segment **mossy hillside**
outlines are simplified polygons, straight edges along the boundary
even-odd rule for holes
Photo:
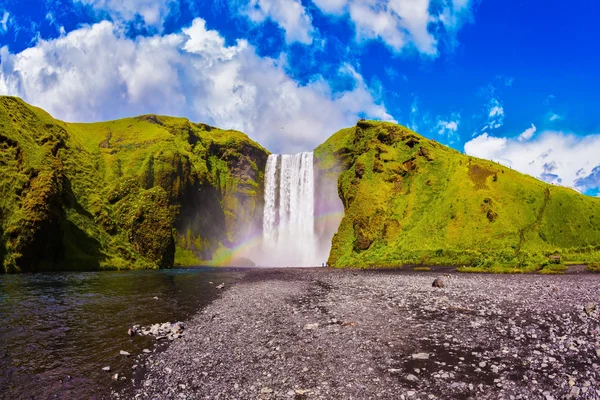
[[[0,259],[6,271],[49,269],[143,268],[172,266],[175,254],[187,254],[187,263],[210,258],[216,249],[228,245],[244,233],[242,227],[255,225],[262,210],[262,198],[257,197],[262,185],[262,173],[268,152],[240,132],[225,131],[179,118],[148,116],[91,124],[70,124],[55,120],[45,112],[13,97],[0,97],[0,184],[2,196],[0,202]],[[244,204],[243,214],[235,212],[239,204]]]
[[[408,264],[465,265],[483,269],[536,270],[553,254],[562,254],[565,261],[572,259],[587,262],[600,260],[600,199],[584,196],[570,189],[550,185],[496,163],[467,156],[438,143],[427,139],[404,127],[389,123],[360,120],[355,127],[339,131],[314,151],[319,167],[328,170],[337,165],[343,170],[338,179],[338,190],[345,207],[345,216],[333,241],[329,262],[333,266],[396,266]]]
[[[263,173],[268,152],[241,132],[220,129],[204,124],[195,124],[186,119],[151,115],[92,124],[69,124],[85,142],[90,151],[97,151],[100,166],[109,180],[116,181],[115,188],[122,182],[128,182],[131,178],[136,179],[144,189],[159,185],[168,193],[171,203],[180,206],[175,223],[178,232],[176,240],[177,246],[189,252],[178,251],[177,265],[187,265],[209,262],[217,249],[228,246],[259,229],[262,221],[262,200]]]

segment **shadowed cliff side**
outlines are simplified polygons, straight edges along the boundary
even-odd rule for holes
[[[186,119],[151,115],[93,124],[71,124],[56,120],[42,110],[13,97],[0,97],[0,260],[6,272],[61,269],[140,268],[170,267],[177,261],[183,265],[209,261],[219,248],[226,248],[250,233],[261,229],[263,173],[268,152],[241,132],[221,130],[204,124],[194,124]]]
[[[345,207],[345,215],[334,238],[329,263],[334,266],[398,266],[409,264],[467,265],[477,269],[510,272],[536,270],[545,263],[550,255],[561,254],[564,261],[592,262],[600,260],[600,199],[585,196],[570,189],[551,185],[496,163],[467,156],[396,124],[362,120],[354,127],[339,131],[314,151],[325,170],[339,165],[338,193]]]

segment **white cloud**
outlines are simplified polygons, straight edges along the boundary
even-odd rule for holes
[[[348,4],[348,0],[313,0],[314,4],[325,13],[330,14],[341,14],[344,10],[345,6]]]
[[[496,105],[491,108],[489,113],[489,117],[503,116],[504,114],[504,112],[503,107]]]
[[[446,131],[450,131],[454,132],[457,131],[458,127],[458,122],[456,121],[438,121],[438,126],[440,129],[438,133],[442,134]]]
[[[7,32],[8,28],[8,23],[10,14],[8,12],[4,11],[2,19],[0,21],[0,32]]]
[[[134,19],[137,15],[141,16],[145,23],[150,26],[161,29],[164,20],[169,12],[171,4],[176,0],[74,0],[85,4],[90,5],[99,10],[106,11],[117,21],[121,20],[130,21]]]
[[[362,78],[351,66],[344,66],[339,73],[354,80],[354,89],[335,94],[328,83],[320,77],[302,86],[285,73],[285,59],[260,58],[245,39],[227,47],[218,32],[206,29],[204,20],[198,18],[180,34],[137,38],[133,40],[124,36],[114,23],[106,21],[76,30],[56,39],[38,41],[36,46],[14,55],[5,47],[0,49],[0,94],[16,95],[45,109],[58,118],[73,121],[95,121],[152,113],[185,116],[192,120],[244,131],[271,150],[289,152],[312,149],[337,130],[354,124],[361,115],[388,120],[392,119],[383,105],[379,104]]]
[[[443,118],[438,115],[438,121],[433,129],[439,134],[447,138],[447,143],[454,143],[458,136],[458,129],[460,122],[460,114],[453,113],[450,118]]]
[[[537,129],[535,125],[533,123],[530,128],[528,128],[518,136],[518,140],[521,141],[525,141],[530,140],[533,136]]]
[[[504,109],[502,105],[498,99],[492,97],[488,103],[488,118],[485,127],[481,130],[490,129],[495,129],[499,128],[503,125],[504,119]]]
[[[549,115],[548,119],[551,121],[559,120],[563,118],[559,115],[555,113],[551,112]]]
[[[314,30],[310,17],[300,0],[250,0],[247,6],[241,12],[246,15],[253,21],[257,23],[262,23],[268,18],[278,24],[285,32],[286,43],[299,42],[305,44],[312,44],[312,34]]]
[[[466,153],[481,158],[493,160],[546,181],[572,187],[582,191],[600,186],[600,160],[598,156],[600,152],[600,135],[577,136],[560,132],[546,131],[538,135],[533,141],[521,141],[517,138],[495,137],[483,134],[466,143],[464,148]]]
[[[438,13],[432,14],[429,0],[312,0],[324,13],[336,15],[347,13],[355,26],[357,39],[362,40],[380,39],[395,51],[401,51],[408,46],[416,48],[418,52],[431,56],[437,56],[438,39],[430,29],[430,25],[443,25],[447,33],[452,37],[470,17],[470,10],[471,0],[448,0],[441,3],[443,7]]]

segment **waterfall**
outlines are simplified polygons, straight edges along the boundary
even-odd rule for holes
[[[315,235],[315,214],[314,210],[315,196],[315,183],[313,167],[313,152],[304,152],[293,155],[270,155],[267,161],[265,176],[265,184],[263,226],[263,253],[261,257],[263,265],[296,266],[317,266],[327,260],[317,253],[317,239]]]

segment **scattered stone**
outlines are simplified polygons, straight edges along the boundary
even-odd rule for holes
[[[566,275],[559,277],[479,275],[453,275],[450,292],[430,290],[431,274],[364,272],[354,276],[351,271],[325,270],[270,270],[249,270],[245,278],[189,320],[185,340],[174,341],[164,350],[139,359],[145,363],[145,378],[154,381],[134,386],[131,397],[121,394],[121,398],[177,398],[182,391],[189,398],[249,398],[302,400],[338,398],[408,399],[413,398],[531,399],[600,398],[596,392],[600,380],[599,307],[597,283],[591,276]],[[174,338],[183,333],[175,324],[157,324],[144,329],[154,328],[155,335]],[[587,318],[583,305],[593,300],[598,304],[592,318]],[[351,320],[359,322],[358,329],[343,328]],[[557,294],[551,293],[552,285],[561,285]],[[310,386],[310,396],[300,390]]]
[[[590,302],[584,306],[584,312],[589,316],[593,314],[597,309],[597,305],[594,303]]]
[[[120,350],[120,355],[126,356],[129,357],[130,355],[130,353],[126,351],[122,350]]]
[[[216,285],[216,289],[224,289],[225,285],[223,282],[222,284],[221,284],[217,286]]]
[[[106,372],[110,372],[111,371],[111,367],[109,366],[105,366],[107,367],[103,367],[102,370]]]
[[[442,279],[441,278],[437,278],[433,281],[432,286],[433,287],[440,288],[444,288],[444,283]]]
[[[180,334],[184,329],[184,324],[181,322],[176,322],[171,328],[171,333],[176,334]]]
[[[142,349],[143,353],[151,353],[151,350],[147,349],[143,349],[143,351]]]
[[[119,378],[119,374],[117,373],[113,375],[112,378],[113,381],[117,381]]]
[[[412,354],[412,356],[410,356],[414,359],[425,360],[429,359],[430,355],[429,353],[415,353],[417,354]]]
[[[169,323],[171,322],[167,322],[160,324],[154,324],[150,326],[146,327],[138,328],[137,332],[138,332],[142,335],[149,335],[154,336],[156,340],[160,340],[168,338],[171,340],[179,338],[184,334],[185,325],[183,322]]]

